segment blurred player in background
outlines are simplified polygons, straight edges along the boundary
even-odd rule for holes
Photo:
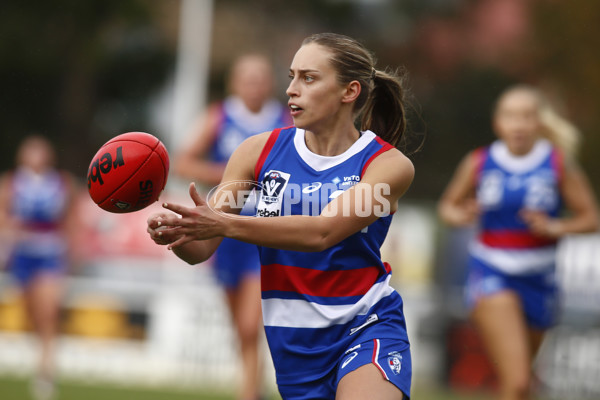
[[[216,195],[206,205],[191,183],[190,194],[197,207],[191,208],[170,204],[164,206],[182,216],[164,212],[148,218],[148,232],[156,243],[169,245],[179,257],[192,264],[203,261],[214,252],[222,237],[231,237],[258,245],[261,262],[262,306],[265,329],[275,367],[279,391],[284,399],[400,399],[410,397],[412,367],[401,296],[389,285],[392,268],[381,260],[380,247],[385,238],[399,199],[411,184],[414,174],[413,164],[396,146],[403,147],[406,127],[403,79],[394,73],[376,70],[374,57],[360,42],[342,35],[323,33],[306,38],[296,53],[289,69],[288,103],[295,127],[259,134],[244,141],[231,157],[223,178],[222,193],[235,199],[241,190],[251,188],[253,180],[262,183],[255,218],[219,212],[240,212],[232,206],[217,206],[223,197]],[[232,184],[241,181],[248,185]]]
[[[556,241],[566,234],[591,232],[598,229],[598,212],[594,195],[585,175],[574,160],[578,136],[576,129],[553,110],[548,101],[538,89],[523,84],[508,88],[499,96],[493,114],[493,129],[499,139],[489,146],[470,152],[462,161],[440,200],[439,215],[447,223],[458,227],[478,223],[478,236],[471,245],[466,288],[466,295],[471,317],[479,331],[499,378],[501,400],[529,399],[532,378],[532,362],[541,344],[544,332],[555,323],[558,302],[555,278]]]
[[[17,152],[15,170],[3,175],[0,182],[0,226],[2,239],[10,244],[11,252],[8,261],[8,270],[21,289],[24,297],[26,308],[36,334],[40,341],[40,355],[36,376],[32,384],[33,393],[36,399],[51,399],[54,395],[54,369],[53,356],[59,318],[59,311],[62,292],[62,280],[68,263],[69,253],[69,244],[75,232],[76,226],[74,207],[75,186],[71,177],[66,173],[55,169],[55,152],[49,141],[40,136],[30,136],[24,139]]]
[[[226,164],[235,149],[247,138],[255,134],[290,125],[291,121],[288,110],[272,97],[274,82],[271,66],[267,58],[257,54],[248,54],[238,58],[233,64],[228,84],[231,94],[222,101],[212,104],[205,115],[198,120],[192,130],[192,144],[184,148],[175,160],[175,173],[209,187],[215,186],[221,181]],[[224,288],[234,327],[239,340],[242,360],[243,376],[240,394],[241,400],[253,400],[259,397],[260,387],[260,371],[259,346],[260,332],[262,328],[260,302],[260,263],[258,257],[258,251],[255,245],[225,238],[217,250],[213,259],[217,279]],[[248,212],[254,213],[254,208],[249,205]]]

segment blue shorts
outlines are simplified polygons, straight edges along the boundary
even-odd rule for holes
[[[39,274],[54,274],[59,275],[63,274],[66,263],[63,255],[41,256],[37,256],[20,253],[14,253],[9,260],[9,269],[12,275],[19,285],[23,287],[29,285]]]
[[[228,238],[224,238],[215,253],[214,262],[214,268],[216,277],[219,283],[228,289],[234,289],[239,287],[241,281],[249,276],[259,279],[260,275],[260,261],[257,246],[243,242]]]
[[[295,385],[279,385],[278,388],[283,399],[304,400],[316,400],[335,399],[337,387],[341,379],[347,374],[362,366],[369,364],[375,365],[382,374],[382,378],[389,381],[402,391],[405,399],[410,398],[412,368],[410,350],[408,343],[397,339],[375,339],[356,344],[347,349],[340,359],[336,368],[326,376],[316,381],[307,382]]]
[[[465,294],[468,308],[472,309],[480,298],[508,290],[515,292],[521,300],[525,317],[529,325],[535,328],[546,329],[555,324],[558,310],[558,291],[556,283],[554,269],[546,272],[524,275],[512,275],[506,274],[492,267],[475,257],[470,257]]]

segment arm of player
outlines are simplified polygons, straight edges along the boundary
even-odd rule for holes
[[[216,250],[222,240],[222,237],[215,237],[214,239],[191,241],[185,244],[172,249],[174,253],[181,259],[191,265],[198,264],[207,260]],[[158,213],[150,216],[147,221],[147,231],[150,237],[156,244],[163,245],[170,245],[181,238],[182,234],[178,233],[176,228],[163,226],[162,222],[170,217],[171,213]]]
[[[570,211],[570,215],[562,218],[551,218],[545,213],[539,211],[523,210],[520,214],[523,219],[534,233],[541,236],[556,238],[572,233],[587,233],[599,230],[599,218],[596,200],[593,191],[585,174],[574,160],[568,160],[565,166],[565,173],[560,188],[566,207]]]
[[[12,173],[6,173],[0,177],[0,234],[6,239],[14,240],[20,237],[24,234],[23,232],[21,223],[18,218],[13,216],[11,210],[11,196],[13,190],[11,186],[12,182]]]
[[[68,244],[68,251],[69,267],[71,272],[81,265],[85,257],[83,250],[84,246],[81,245],[84,239],[81,234],[81,222],[82,213],[80,209],[81,203],[79,196],[79,188],[76,180],[71,174],[65,171],[61,171],[67,194],[67,206],[61,224],[62,229]]]
[[[10,218],[10,190],[11,192],[10,183],[10,179],[7,174],[3,174],[5,175],[0,176],[0,231],[3,231],[5,227],[9,224]]]
[[[191,129],[189,135],[192,139],[191,143],[183,147],[178,153],[174,159],[173,165],[175,173],[185,178],[195,180],[207,185],[217,185],[222,179],[225,167],[225,163],[216,163],[209,160],[206,157],[211,147],[215,141],[221,118],[221,113],[218,105],[213,105],[208,110],[205,115],[196,120]]]
[[[10,238],[11,240],[13,235],[12,233],[14,228],[10,214],[10,195],[11,191],[9,174],[0,175],[0,239],[4,243],[10,243]],[[0,264],[0,269],[4,266]]]
[[[471,152],[464,157],[442,195],[438,204],[438,213],[441,219],[446,223],[453,226],[466,226],[473,223],[479,215],[479,210],[475,198],[475,177],[477,165],[475,153]]]
[[[206,260],[214,253],[222,240],[223,235],[185,236],[185,232],[180,225],[187,220],[171,213],[164,212],[150,216],[147,221],[147,231],[152,239],[159,245],[167,245],[180,258],[190,264],[197,264]],[[228,163],[223,178],[223,182],[246,182],[247,184],[227,186],[234,198],[238,199],[238,191],[248,189],[253,181],[254,166],[271,132],[268,132],[247,138],[233,154]],[[212,198],[213,204],[209,207],[196,190],[195,184],[193,182],[190,186],[190,196],[195,206],[191,208],[180,207],[188,211],[187,217],[198,221],[211,220],[202,217],[203,213],[208,217],[212,217],[217,214],[226,219],[225,213],[239,213],[242,209],[227,207],[227,203],[217,208],[217,195]],[[207,229],[197,226],[198,231]]]
[[[319,216],[307,216],[299,215],[263,218],[250,218],[242,216],[234,216],[215,211],[201,200],[191,185],[190,194],[195,202],[202,202],[194,209],[168,203],[164,207],[182,216],[178,220],[171,217],[163,222],[168,226],[177,226],[176,230],[183,236],[168,246],[173,249],[192,241],[224,236],[263,246],[296,251],[320,251],[330,247],[374,222],[377,218],[395,211],[397,207],[397,200],[403,195],[410,185],[414,176],[414,168],[410,160],[397,150],[393,149],[382,154],[371,163],[360,183],[347,190],[328,204]]]

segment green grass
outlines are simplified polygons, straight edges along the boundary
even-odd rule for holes
[[[232,395],[213,393],[205,391],[195,391],[190,389],[182,390],[171,388],[152,389],[133,387],[123,387],[95,384],[88,384],[65,381],[60,381],[58,387],[58,395],[57,400],[193,400],[234,400]],[[8,377],[4,376],[0,378],[0,399],[5,400],[26,400],[30,399],[29,380],[19,377]]]
[[[220,393],[199,390],[170,388],[154,389],[114,386],[95,384],[88,384],[65,381],[61,381],[58,386],[59,394],[56,400],[234,400],[235,398],[232,394]],[[29,381],[23,377],[0,376],[0,400],[31,400],[29,393]],[[491,398],[482,395],[459,393],[454,393],[438,388],[426,388],[422,387],[413,389],[413,399],[418,400],[485,400]],[[276,400],[280,398],[276,396],[269,400]]]

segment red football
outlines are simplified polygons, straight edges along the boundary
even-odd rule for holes
[[[107,211],[115,213],[126,213],[139,210],[158,200],[161,193],[166,185],[169,167],[169,159],[167,150],[159,139],[147,133],[139,132],[130,132],[116,136],[103,145],[94,156],[88,169],[87,179],[89,193],[94,202]]]

